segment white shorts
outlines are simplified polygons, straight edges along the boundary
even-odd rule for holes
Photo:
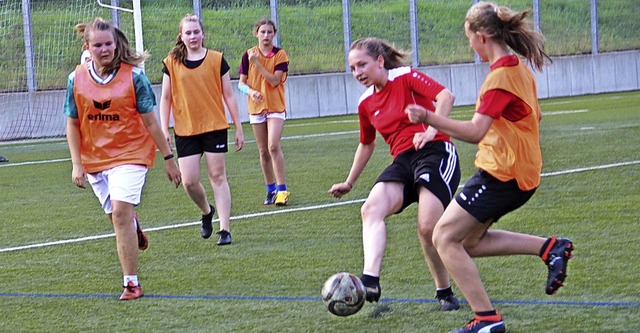
[[[142,189],[145,182],[146,175],[148,168],[142,165],[135,165],[129,164],[118,166],[98,173],[87,174],[87,179],[100,202],[103,209],[106,214],[111,214],[113,210],[110,201],[114,200],[129,203],[136,206],[140,203]]]
[[[280,119],[285,120],[286,116],[285,112],[264,112],[261,114],[255,114],[257,115],[250,114],[249,116],[250,124],[260,124],[264,123],[270,118]]]

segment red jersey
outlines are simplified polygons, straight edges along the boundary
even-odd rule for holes
[[[360,127],[360,143],[369,144],[375,140],[376,130],[380,133],[390,148],[391,155],[395,157],[402,152],[413,148],[413,137],[417,133],[426,131],[427,125],[411,123],[404,111],[409,104],[418,104],[430,111],[436,111],[433,103],[440,92],[446,88],[425,74],[409,67],[400,67],[389,70],[387,83],[381,91],[376,92],[374,86],[370,86],[360,99],[358,106],[358,112]],[[439,131],[432,141],[449,141],[450,137]]]
[[[476,112],[482,114],[487,115],[495,119],[502,117],[514,122],[524,118],[531,111],[525,102],[512,93],[498,88],[486,91],[482,97],[482,101]],[[519,58],[515,55],[509,55],[499,59],[490,66],[490,70],[492,71],[500,67],[509,66],[516,66],[520,63]]]

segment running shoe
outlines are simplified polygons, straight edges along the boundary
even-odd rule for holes
[[[144,295],[141,289],[140,285],[136,286],[135,287],[131,281],[125,286],[123,286],[124,290],[122,294],[118,299],[122,301],[133,300],[140,298]]]
[[[206,215],[202,215],[201,226],[201,234],[202,238],[207,239],[212,235],[213,230],[212,226],[212,222],[213,216],[215,212],[215,208],[210,204],[210,213]]]
[[[546,294],[551,295],[556,293],[559,288],[563,286],[564,281],[567,275],[567,267],[568,261],[574,256],[570,253],[575,249],[570,239],[552,237],[551,242],[552,242],[549,246],[550,250],[542,258],[548,267],[548,276],[545,290]]]
[[[278,191],[276,195],[275,201],[275,205],[278,206],[285,206],[288,202],[290,192],[286,191]]]

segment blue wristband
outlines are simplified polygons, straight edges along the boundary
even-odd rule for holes
[[[245,94],[248,94],[249,93],[249,89],[250,89],[248,85],[242,85],[238,84],[238,87],[241,92]]]

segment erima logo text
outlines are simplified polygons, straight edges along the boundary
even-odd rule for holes
[[[111,104],[111,100],[110,100],[103,102],[102,103],[94,100],[93,103],[95,108],[101,110],[105,110],[109,108],[110,108]]]
[[[107,115],[99,113],[95,114],[88,114],[87,117],[89,120],[108,121],[118,121],[120,120],[118,115]]]

